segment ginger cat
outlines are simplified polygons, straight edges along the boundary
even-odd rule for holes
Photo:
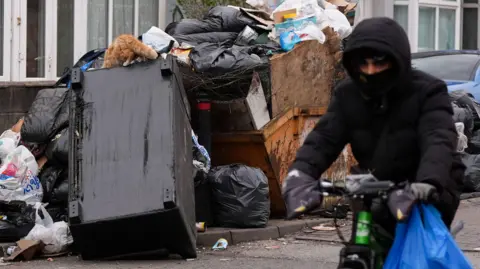
[[[121,65],[126,66],[130,65],[135,59],[140,58],[143,60],[150,59],[155,59],[159,56],[156,51],[143,43],[132,35],[126,34],[122,34],[117,37],[108,48],[105,53],[104,62],[102,68],[109,68],[116,67]]]

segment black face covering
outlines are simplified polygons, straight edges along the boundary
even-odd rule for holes
[[[393,86],[396,78],[397,73],[394,68],[390,68],[379,73],[369,75],[359,72],[358,75],[358,79],[362,93],[366,97],[370,98],[374,98],[381,97],[387,94]]]

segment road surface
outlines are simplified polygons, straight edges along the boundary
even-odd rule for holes
[[[296,241],[294,236],[278,240],[262,241],[231,246],[226,251],[213,251],[205,249],[199,249],[199,258],[191,261],[185,261],[180,259],[160,260],[93,262],[82,261],[77,257],[55,258],[51,261],[41,260],[29,262],[13,263],[3,266],[0,262],[0,267],[10,268],[55,269],[96,268],[109,269],[152,268],[185,269],[230,269],[234,268],[283,269],[336,269],[340,247],[336,244],[323,243],[316,241]],[[456,238],[462,248],[472,250],[480,246],[480,198],[463,202],[457,215],[457,219],[466,221],[465,229]],[[470,251],[465,253],[475,268],[480,269],[480,252]]]

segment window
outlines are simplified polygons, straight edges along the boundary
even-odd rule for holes
[[[445,9],[439,8],[439,24],[438,45],[438,49],[455,49],[455,21],[456,13],[455,9]]]
[[[132,34],[137,36],[147,31],[150,27],[159,25],[159,0],[88,0],[88,26],[87,37],[88,43],[87,50],[90,50],[102,47],[107,47],[110,42],[117,36],[121,34]]]
[[[458,54],[440,55],[436,55],[428,57],[420,58],[416,58],[414,53],[412,63],[413,67],[428,73],[438,78],[445,80],[452,80],[467,81],[471,80],[471,76],[475,74],[476,67],[480,60],[480,56],[475,54]]]
[[[480,7],[479,0],[464,0],[463,10],[462,39],[462,48],[467,49],[478,50],[480,47],[480,42],[479,38],[480,34],[479,30],[480,30],[478,26],[480,22],[480,15],[479,17]]]
[[[26,64],[25,66],[27,78],[41,78],[45,77],[46,68],[46,50],[45,46],[46,40],[45,36],[46,24],[45,26],[46,18],[46,0],[27,0],[27,5],[26,28],[27,33],[26,46]]]
[[[418,51],[443,50],[455,49],[460,47],[460,8],[461,0],[419,0],[418,7],[418,27],[416,35],[415,33],[417,47]]]
[[[5,10],[4,1],[2,0],[0,0],[0,77],[4,76],[3,72],[4,70],[5,61],[4,60],[4,53],[5,55],[4,48],[4,43],[5,37],[4,39],[5,33],[4,27],[5,23],[4,24],[5,16]]]
[[[56,67],[57,65],[56,76],[61,77],[66,67],[71,67],[74,57],[74,0],[59,0],[57,3],[57,52]]]
[[[137,36],[145,32],[152,26],[164,25],[168,16],[162,0],[0,0],[0,81],[20,81],[55,80],[63,74],[65,68],[69,67],[89,50],[106,47],[117,35],[127,33]]]
[[[419,7],[419,14],[418,37],[418,45],[419,51],[434,50],[435,48],[435,31],[436,27],[435,8],[429,7]]]
[[[407,34],[408,32],[408,5],[396,5],[398,4],[394,5],[394,20],[400,24]]]

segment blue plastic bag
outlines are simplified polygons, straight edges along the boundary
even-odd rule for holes
[[[468,269],[473,268],[453,239],[449,231],[443,222],[439,213],[436,208],[431,205],[418,205],[413,207],[411,215],[407,223],[398,223],[393,244],[383,268],[386,269],[412,269],[416,268],[429,269]],[[421,212],[423,213],[423,221],[422,218]]]
[[[441,215],[435,207],[431,205],[420,205],[423,213],[425,234],[424,244],[429,264],[429,268],[433,268],[468,269],[473,267],[463,253],[454,240],[441,218]]]
[[[293,31],[287,31],[289,32],[285,32],[281,33],[279,39],[281,48],[285,51],[289,51],[293,49],[296,44],[302,41],[300,37]]]

